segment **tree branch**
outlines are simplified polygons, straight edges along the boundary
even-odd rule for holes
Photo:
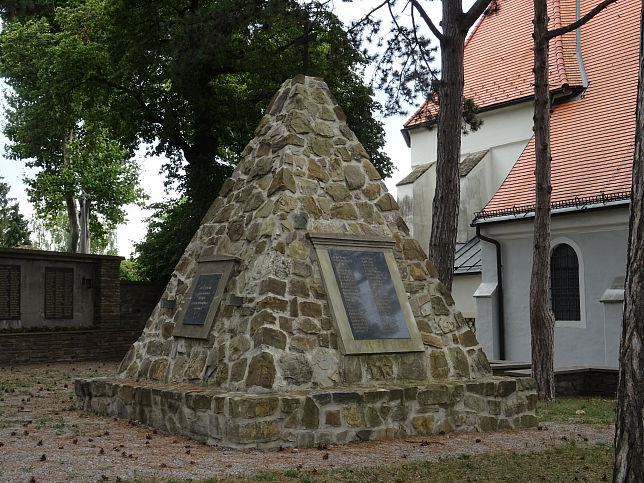
[[[492,0],[477,0],[464,15],[462,18],[462,28],[467,31],[485,11]]]
[[[439,42],[442,42],[444,38],[443,34],[436,27],[431,19],[423,8],[419,3],[418,0],[411,0],[412,6],[418,11],[425,22],[431,31],[435,36]],[[477,1],[483,1],[479,0]]]
[[[548,41],[553,38],[559,36],[577,29],[582,26],[603,10],[609,5],[615,2],[617,0],[604,0],[585,15],[583,17],[567,26],[559,28],[554,30],[549,30],[540,41],[544,42]]]
[[[390,0],[384,0],[383,2],[375,7],[349,28],[347,31],[348,34],[351,33],[360,26],[368,20],[370,19],[371,15],[386,5],[389,4]]]

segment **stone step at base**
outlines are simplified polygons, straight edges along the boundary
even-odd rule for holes
[[[483,379],[450,381],[380,387],[339,387],[292,392],[240,393],[199,386],[175,385],[133,381],[111,378],[79,379],[74,382],[78,404],[81,409],[137,421],[171,434],[180,434],[210,445],[242,449],[248,448],[310,447],[368,440],[393,439],[455,431],[472,432],[522,428],[537,426],[535,384],[532,378],[491,377]]]

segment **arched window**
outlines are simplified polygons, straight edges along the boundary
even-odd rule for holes
[[[575,321],[581,320],[580,307],[579,264],[576,252],[569,244],[559,244],[553,250],[551,256],[551,299],[552,309],[556,320]]]

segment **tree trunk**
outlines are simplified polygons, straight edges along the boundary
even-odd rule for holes
[[[69,237],[67,247],[67,251],[70,253],[77,253],[80,235],[80,226],[78,212],[75,199],[72,194],[68,194],[65,198],[66,207],[69,221]],[[69,147],[73,137],[73,131],[70,130],[63,143],[63,165],[69,167],[72,163],[69,151]]]
[[[613,482],[644,482],[644,221],[642,215],[644,208],[644,12],[643,2],[641,18],[638,95],[637,99],[635,148],[633,165],[629,236],[623,325],[620,347],[620,364],[615,441],[615,460]]]
[[[532,374],[537,383],[538,397],[543,400],[554,400],[554,317],[550,309],[549,299],[550,287],[550,260],[551,192],[550,103],[548,77],[547,0],[534,0],[534,84],[535,96],[534,117],[536,198],[535,209],[533,259],[530,293],[530,314],[532,357]]]
[[[462,11],[460,0],[443,0],[443,38],[441,42],[441,78],[439,88],[439,108],[437,128],[437,144],[436,185],[432,213],[432,227],[428,254],[437,269],[440,281],[450,290],[452,285],[460,196],[460,179],[459,168],[461,144],[464,74],[463,62],[466,31],[461,24]]]

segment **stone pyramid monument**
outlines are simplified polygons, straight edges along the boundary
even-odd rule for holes
[[[141,336],[122,361],[117,379],[78,380],[76,389],[81,406],[141,421],[164,430],[225,446],[303,446],[458,430],[485,430],[534,425],[534,380],[493,377],[486,357],[444,286],[436,279],[436,271],[417,241],[411,238],[393,197],[389,194],[364,149],[346,123],[346,118],[322,79],[300,76],[285,82],[274,97],[231,178],[226,181],[185,252]]]

